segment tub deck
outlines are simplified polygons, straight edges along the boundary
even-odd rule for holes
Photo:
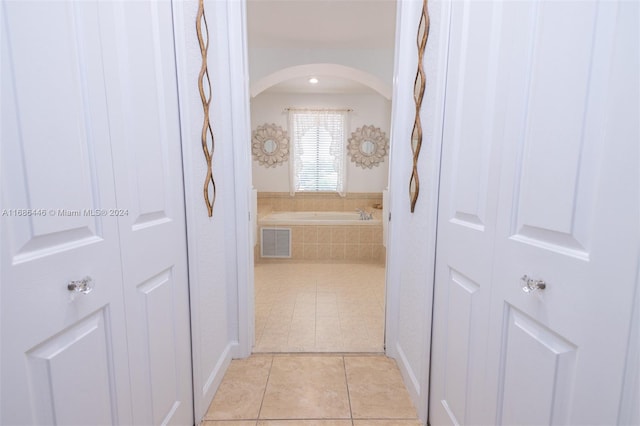
[[[260,226],[297,225],[331,225],[335,226],[342,225],[373,226],[380,226],[382,223],[380,218],[376,216],[376,212],[374,212],[374,217],[370,220],[361,220],[359,212],[335,212],[331,211],[309,212],[305,211],[303,212],[276,212],[267,214],[259,219]]]

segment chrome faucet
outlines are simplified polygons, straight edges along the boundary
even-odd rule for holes
[[[372,220],[373,218],[373,213],[371,212],[367,212],[363,209],[357,208],[356,210],[360,215],[360,220]]]

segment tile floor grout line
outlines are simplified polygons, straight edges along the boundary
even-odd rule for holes
[[[291,328],[294,321],[294,316],[296,311],[296,307],[298,303],[298,302],[297,294],[293,304],[293,307],[288,325],[287,332],[287,337],[286,341],[285,346],[287,350],[291,349],[289,345],[289,339],[291,335]]]
[[[317,279],[316,277],[315,284],[315,302],[314,323],[314,349],[317,349],[318,346],[317,341],[317,336],[318,314],[318,286]]]
[[[354,421],[353,420],[353,414],[351,401],[349,389],[349,384],[348,380],[346,364],[345,358],[346,357],[342,356],[343,365],[345,381],[349,406],[350,417],[352,425],[353,426]]]
[[[314,421],[344,421],[352,419],[337,417],[303,417],[299,418],[284,417],[280,418],[260,419],[258,420],[262,421],[293,421],[291,420],[305,421],[309,420]],[[388,420],[384,418],[373,418],[371,419],[364,419],[367,420]],[[229,420],[232,421],[243,421],[241,420]],[[389,419],[392,420],[397,420],[399,419]],[[228,420],[222,420],[225,421],[230,421]],[[401,421],[405,419],[400,419]],[[248,419],[251,420],[253,419]]]
[[[271,359],[271,361],[267,378],[263,392],[263,394],[258,412],[256,420],[256,426],[257,426],[258,422],[260,419],[260,417],[263,406],[270,377],[273,366],[274,358],[275,358],[272,354]]]

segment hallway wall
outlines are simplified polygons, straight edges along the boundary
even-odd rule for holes
[[[410,203],[408,190],[412,167],[411,135],[415,113],[413,94],[413,84],[417,69],[416,33],[421,11],[422,2],[403,2],[399,4],[397,23],[396,72],[393,99],[389,189],[391,219],[389,226],[387,285],[387,354],[396,359],[421,420],[426,422],[428,406],[429,371],[433,285],[441,131],[446,63],[448,20],[448,5],[440,2],[429,3],[431,24],[424,62],[427,80],[421,115],[423,134],[422,146],[418,164],[420,191],[414,214],[410,212]]]
[[[249,238],[249,226],[243,226],[249,211],[249,193],[251,174],[248,151],[244,146],[249,139],[248,110],[248,88],[241,76],[246,74],[243,50],[243,26],[234,24],[243,22],[244,4],[240,2],[204,1],[211,44],[208,51],[208,63],[213,97],[210,114],[215,142],[213,161],[213,173],[217,191],[212,219],[208,217],[203,195],[206,167],[200,137],[203,121],[203,110],[197,83],[201,65],[201,58],[195,26],[198,3],[194,0],[174,3],[174,13],[182,137],[188,241],[194,371],[194,391],[196,424],[202,418],[219,385],[232,357],[241,357],[250,354],[239,342],[254,340],[246,335],[248,329],[242,319],[238,301],[252,281],[252,270],[242,262],[253,264],[252,252],[239,253],[243,246],[237,242],[244,237]],[[234,55],[230,56],[230,45],[238,46]],[[244,161],[238,161],[245,154]]]

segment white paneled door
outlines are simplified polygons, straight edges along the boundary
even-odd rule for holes
[[[133,2],[107,2],[100,5],[104,58],[114,162],[114,170],[117,204],[129,208],[119,221],[125,302],[130,358],[134,424],[193,424],[193,419],[189,310],[183,189],[178,102],[173,39],[171,2],[137,1]]]
[[[6,1],[1,4],[2,58],[2,190],[1,387],[0,424],[193,424],[188,299],[180,145],[170,2],[28,2]]]
[[[625,373],[639,246],[639,169],[638,4],[629,2],[452,2],[451,33],[439,214],[430,421],[434,424],[617,424]]]

